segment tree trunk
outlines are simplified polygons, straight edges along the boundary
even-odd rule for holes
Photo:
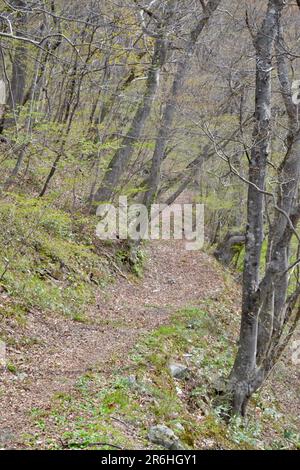
[[[222,241],[219,245],[214,253],[215,258],[227,267],[232,263],[234,257],[238,252],[237,248],[241,249],[241,248],[245,243],[245,235],[242,233],[231,233],[229,232]]]
[[[280,0],[269,0],[265,18],[254,42],[256,53],[256,87],[255,110],[255,124],[253,134],[253,142],[249,167],[249,177],[247,215],[247,222],[243,286],[242,318],[241,322],[239,350],[230,377],[229,385],[233,400],[232,407],[234,413],[244,415],[249,398],[260,385],[264,375],[257,367],[257,351],[258,319],[261,307],[256,301],[256,296],[259,283],[259,275],[261,252],[264,235],[263,231],[264,225],[264,195],[267,160],[270,152],[271,136],[271,87],[272,53],[284,2]],[[267,300],[268,309],[270,299]]]
[[[133,153],[136,142],[139,138],[144,127],[146,121],[150,113],[153,101],[159,85],[159,72],[165,61],[166,57],[166,42],[161,38],[156,39],[154,53],[151,66],[148,74],[146,86],[142,101],[139,105],[130,128],[127,134],[123,139],[118,150],[111,161],[101,185],[93,197],[94,203],[99,203],[111,200],[117,185],[123,173],[126,168],[131,155]]]
[[[25,92],[27,69],[27,45],[21,41],[18,41],[15,46],[15,52],[13,57],[12,70],[12,74],[10,82],[9,92],[7,103],[8,110],[12,112],[16,115],[18,115],[20,108],[23,104]],[[17,26],[18,30],[23,31],[26,27],[28,18],[27,13],[23,12],[19,14]],[[23,8],[26,6],[23,0],[15,0],[13,5],[19,8]],[[8,117],[5,121],[4,126],[12,124],[14,120]],[[17,31],[16,36],[24,34]]]
[[[214,12],[220,4],[221,0],[210,0],[204,10],[203,15],[195,28],[191,31],[189,40],[180,60],[173,81],[169,98],[165,106],[160,126],[156,140],[156,143],[152,159],[150,174],[147,184],[147,190],[144,197],[144,203],[148,208],[156,197],[160,182],[161,165],[164,157],[165,151],[176,108],[176,101],[182,89],[182,85],[186,75],[190,61],[195,49],[197,41],[204,28]]]

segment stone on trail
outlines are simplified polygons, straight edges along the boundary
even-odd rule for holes
[[[185,448],[175,434],[171,429],[164,425],[158,425],[150,428],[148,435],[149,440],[153,443],[161,446],[167,449],[172,450],[185,450]]]
[[[169,365],[169,369],[171,374],[174,378],[181,379],[185,378],[189,372],[188,367],[185,366],[185,365],[177,363],[170,363]]]

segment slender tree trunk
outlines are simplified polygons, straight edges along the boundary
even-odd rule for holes
[[[256,76],[255,123],[253,135],[253,143],[249,168],[249,179],[247,213],[247,223],[243,286],[242,318],[241,323],[239,349],[230,378],[230,387],[233,397],[233,413],[244,414],[249,398],[258,385],[257,365],[256,361],[257,349],[258,319],[261,307],[256,301],[256,295],[259,284],[259,275],[261,251],[264,235],[263,231],[264,223],[263,217],[264,211],[264,195],[267,160],[270,152],[271,138],[271,89],[272,53],[284,2],[280,0],[269,0],[265,18],[254,42],[256,53]],[[267,308],[272,299],[268,297]]]
[[[10,82],[10,91],[7,102],[8,111],[14,112],[15,116],[19,114],[20,108],[23,104],[25,92],[27,69],[27,45],[21,41],[18,41],[15,46],[15,52],[13,57],[12,70],[12,74]],[[18,29],[23,30],[26,28],[28,17],[26,12],[19,14],[17,25]],[[13,5],[19,8],[23,8],[26,6],[23,0],[14,0]],[[10,118],[6,118],[3,126],[10,125],[15,121]],[[17,31],[16,36],[24,34]]]
[[[160,182],[161,166],[164,156],[168,140],[176,109],[176,103],[182,89],[182,85],[186,76],[187,71],[199,37],[212,15],[222,1],[220,0],[210,0],[207,4],[204,10],[203,15],[195,28],[191,31],[189,40],[180,60],[173,81],[169,98],[165,106],[160,126],[156,140],[156,143],[152,159],[150,174],[147,184],[147,190],[144,197],[144,203],[148,208],[156,197]]]
[[[159,85],[159,73],[165,61],[167,52],[166,41],[162,38],[156,39],[154,53],[151,66],[148,73],[146,88],[142,101],[139,105],[130,128],[128,132],[121,142],[119,150],[115,154],[110,163],[101,185],[98,189],[94,196],[94,203],[104,202],[110,200],[123,173],[126,168],[131,155],[134,151],[134,147],[141,134],[151,110],[152,104]]]

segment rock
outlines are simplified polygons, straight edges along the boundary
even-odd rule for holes
[[[219,395],[223,395],[226,391],[226,382],[225,378],[217,376],[213,378],[212,383],[212,388],[214,389],[215,393]]]
[[[23,381],[27,379],[28,375],[24,372],[23,373],[19,373],[17,374],[17,378],[19,381]]]
[[[147,383],[143,382],[139,382],[136,376],[135,375],[131,375],[126,377],[126,381],[127,381],[129,387],[136,392],[142,395],[146,395],[149,397],[153,396],[152,395],[150,387]]]
[[[175,434],[171,429],[164,425],[158,425],[150,428],[148,435],[149,439],[152,443],[157,444],[169,450],[185,450],[185,448]]]
[[[6,445],[13,440],[15,436],[14,435],[10,430],[3,430],[0,434],[0,446],[4,446]]]
[[[181,433],[185,432],[185,430],[184,426],[180,423],[179,422],[175,424],[176,430],[180,432]]]
[[[172,363],[169,365],[169,369],[173,377],[178,379],[182,379],[186,377],[189,371],[187,367],[185,365],[177,363]]]
[[[128,384],[133,387],[137,386],[137,380],[136,376],[132,375],[131,375],[127,377]]]

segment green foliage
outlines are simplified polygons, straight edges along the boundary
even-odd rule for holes
[[[20,317],[18,310],[23,314],[33,308],[64,313],[78,321],[83,321],[86,307],[94,301],[95,286],[104,282],[107,276],[101,257],[95,253],[92,243],[93,219],[89,220],[80,216],[71,216],[67,213],[52,207],[49,203],[40,200],[24,198],[20,196],[11,197],[3,202],[0,209],[0,225],[4,228],[0,234],[0,243],[1,251],[4,255],[0,260],[1,283],[14,302],[6,307],[5,315],[14,315]],[[93,276],[93,283],[89,282],[91,272]]]
[[[17,367],[12,363],[10,362],[6,364],[6,366],[7,370],[13,374],[16,374],[17,372]]]

